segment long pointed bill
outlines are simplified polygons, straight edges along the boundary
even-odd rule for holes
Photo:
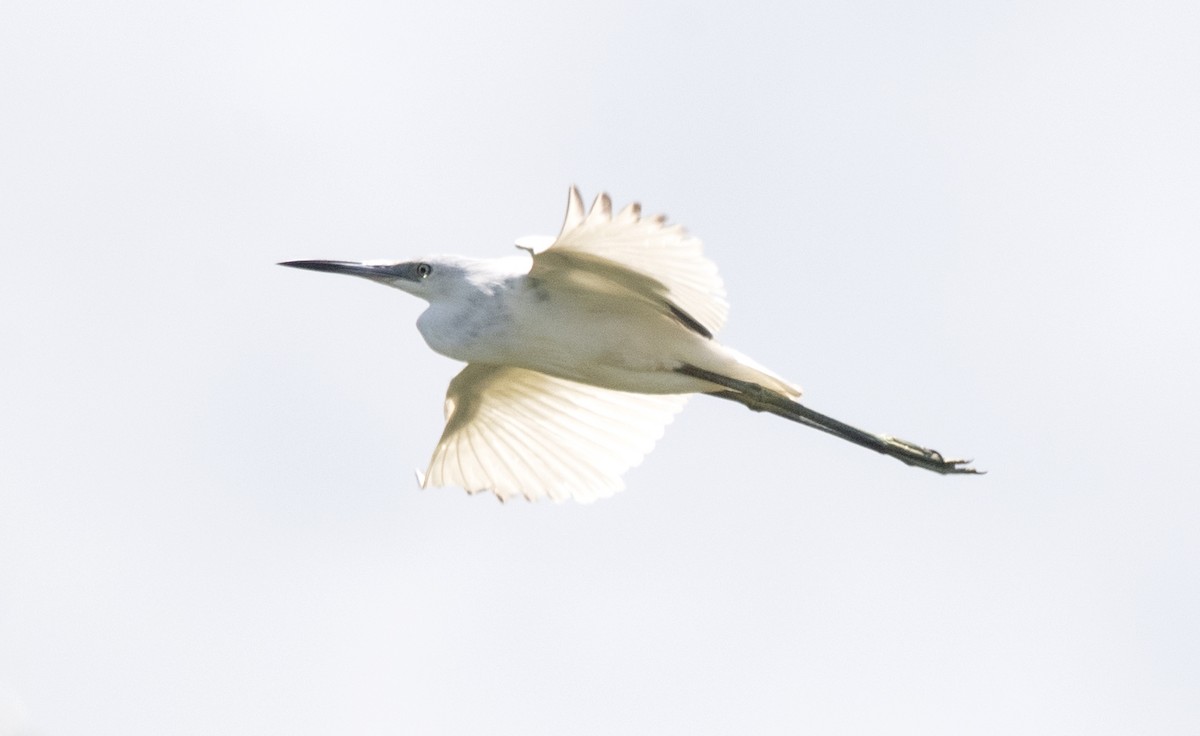
[[[410,262],[390,263],[370,263],[329,260],[302,260],[282,262],[277,265],[309,270],[357,276],[385,282],[403,279],[416,282],[422,280],[418,269],[419,264]]]

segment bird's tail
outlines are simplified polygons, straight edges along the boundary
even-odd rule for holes
[[[721,346],[723,357],[727,358],[716,372],[747,383],[753,383],[790,398],[798,398],[803,394],[800,387],[788,381],[751,358],[737,351],[725,346]]]

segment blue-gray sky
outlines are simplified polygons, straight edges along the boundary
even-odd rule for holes
[[[0,734],[637,733],[1194,734],[1200,723],[1200,498],[1196,488],[1200,241],[1200,10],[1191,2],[669,4],[459,3],[78,3],[6,2],[0,12],[0,334],[5,356],[0,392]],[[279,259],[509,254],[515,236],[557,232],[570,183],[684,222],[722,269],[733,308],[724,340],[805,387],[811,406],[848,421],[976,458],[986,478],[940,478],[794,425],[713,400],[694,399],[618,497],[589,506],[510,503],[414,486],[440,431],[442,394],[457,366],[427,350],[413,327],[421,302],[360,281],[281,270]]]

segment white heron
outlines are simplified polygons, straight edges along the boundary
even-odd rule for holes
[[[702,254],[701,242],[661,216],[643,217],[636,202],[614,215],[608,194],[600,194],[586,215],[578,189],[571,187],[565,220],[557,238],[526,238],[516,242],[522,253],[493,260],[441,255],[405,261],[288,261],[279,265],[363,277],[423,298],[430,304],[417,320],[418,330],[434,351],[468,364],[449,384],[445,405],[445,427],[426,472],[420,476],[421,486],[459,486],[472,493],[490,490],[502,500],[513,498],[591,501],[622,489],[622,473],[641,461],[691,394],[700,393],[730,400],[813,427],[913,465],[941,473],[976,473],[967,460],[945,459],[940,453],[894,437],[862,431],[809,409],[793,400],[802,393],[796,385],[713,339],[726,320],[728,305],[716,266]]]

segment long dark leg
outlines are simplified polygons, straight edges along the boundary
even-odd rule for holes
[[[741,381],[686,364],[676,369],[677,372],[707,381],[723,387],[729,390],[710,393],[710,395],[740,403],[755,411],[766,411],[895,458],[906,464],[944,474],[977,474],[982,472],[969,467],[970,460],[946,459],[938,452],[898,438],[864,431],[812,410],[776,392],[753,383]]]

